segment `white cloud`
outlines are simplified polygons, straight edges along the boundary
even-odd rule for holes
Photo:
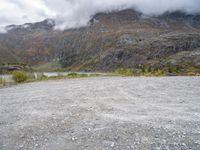
[[[119,9],[133,8],[138,10],[145,14],[152,15],[159,15],[167,11],[171,11],[182,10],[188,13],[200,13],[200,0],[0,0],[0,31],[2,30],[2,26],[13,24],[20,24],[28,22],[34,22],[42,20],[48,18],[52,18],[56,19],[57,27],[58,28],[62,29],[66,28],[77,27],[86,25],[90,18],[96,13],[100,12],[111,11]]]
[[[43,19],[47,17],[53,17],[55,16],[55,12],[52,12],[45,3],[41,0],[36,0],[32,1],[28,0],[0,0],[0,27],[1,27],[12,24],[20,24],[28,22],[35,22]]]

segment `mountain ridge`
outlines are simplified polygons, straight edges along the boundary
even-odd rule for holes
[[[23,24],[34,27],[23,30],[22,26],[15,26],[21,29],[10,29],[7,34],[0,34],[0,63],[22,62],[43,70],[56,69],[54,70],[65,68],[69,70],[100,71],[110,71],[119,68],[135,68],[139,66],[163,67],[169,64],[176,66],[177,65],[185,67],[199,67],[200,59],[198,53],[188,54],[198,50],[200,47],[200,15],[188,15],[180,12],[166,13],[161,16],[156,16],[150,17],[144,16],[140,13],[133,10],[124,10],[120,11],[107,13],[99,13],[93,16],[93,17],[88,24],[88,26],[75,29],[68,29],[63,31],[53,30],[55,26],[55,22],[52,19],[50,24],[48,26],[48,19],[41,22],[29,24]],[[182,60],[186,54],[193,57],[186,62]],[[58,66],[54,68],[50,67],[45,68],[46,64],[58,64]],[[175,56],[180,57],[177,61]],[[38,67],[39,66],[44,66],[44,68]],[[37,27],[41,24],[41,28]],[[192,60],[194,56],[196,60]],[[183,56],[180,58],[181,53]]]

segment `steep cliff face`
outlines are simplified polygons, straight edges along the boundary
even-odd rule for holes
[[[19,26],[9,26],[8,34],[0,34],[0,54],[4,54],[6,56],[0,55],[0,63],[12,61],[22,62],[37,66],[44,64],[53,62],[60,63],[63,67],[74,70],[113,70],[120,67],[131,68],[143,65],[146,66],[162,67],[168,64],[177,65],[181,65],[199,67],[200,29],[200,15],[189,15],[179,12],[171,13],[167,13],[161,16],[153,17],[144,16],[141,14],[132,10],[126,10],[117,12],[96,14],[90,22],[89,22],[87,27],[62,31],[53,30],[55,23],[50,19],[34,24],[26,24]],[[190,61],[194,59],[196,61]]]

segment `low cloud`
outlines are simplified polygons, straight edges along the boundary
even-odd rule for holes
[[[12,24],[21,24],[29,22],[33,22],[40,21],[47,18],[52,18],[56,20],[56,28],[62,29],[78,27],[86,25],[92,16],[99,12],[108,12],[116,10],[129,9],[134,9],[143,13],[147,15],[160,15],[164,13],[164,12],[183,11],[189,14],[200,13],[200,0],[156,0],[32,0],[34,1],[26,0],[0,0],[0,32],[2,32],[4,26]]]

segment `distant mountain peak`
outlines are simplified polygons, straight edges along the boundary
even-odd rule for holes
[[[30,23],[26,23],[22,25],[12,25],[6,26],[6,31],[9,33],[28,33],[39,32],[43,32],[52,31],[55,25],[55,21],[52,19],[48,19],[50,18],[46,19],[40,22]]]
[[[4,34],[0,34],[0,63],[5,63],[20,62],[36,66],[41,71],[55,70],[62,67],[72,70],[89,71],[112,71],[119,68],[135,68],[136,72],[141,69],[145,72],[149,67],[154,69],[165,68],[166,70],[170,70],[178,68],[178,71],[187,71],[190,67],[199,68],[200,66],[200,15],[196,14],[188,14],[180,12],[168,12],[159,16],[152,16],[144,15],[139,12],[130,9],[126,10],[103,13],[98,13],[92,17],[87,26],[79,28],[67,29],[63,31],[54,30],[55,25],[55,21],[51,19],[46,19],[40,22],[32,23],[26,23],[22,25],[13,25],[7,26],[8,33]]]

